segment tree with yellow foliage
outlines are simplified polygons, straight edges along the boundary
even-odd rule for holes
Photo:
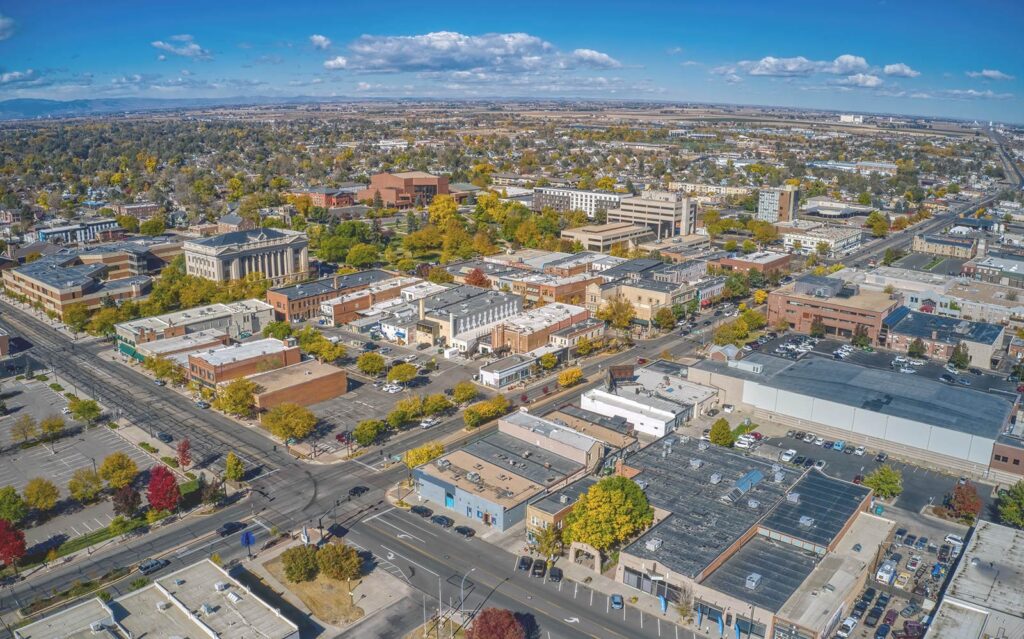
[[[565,388],[573,386],[579,383],[583,380],[583,375],[582,371],[579,367],[575,367],[564,370],[559,374],[557,380],[560,387]]]
[[[765,303],[769,294],[765,290],[761,289],[758,289],[753,292],[753,300],[756,305],[760,305]]]
[[[416,448],[411,449],[406,452],[404,461],[410,470],[429,462],[443,455],[445,451],[443,444],[437,441],[433,441]]]
[[[458,215],[458,205],[450,195],[442,194],[434,197],[428,208],[429,219],[431,224],[439,228],[444,228],[448,220]]]
[[[631,538],[646,529],[653,521],[653,511],[643,491],[633,480],[620,476],[612,476],[603,479],[595,484],[579,498],[566,518],[563,536],[565,543],[584,542],[600,551],[605,551]]]

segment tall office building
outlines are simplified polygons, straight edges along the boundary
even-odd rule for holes
[[[757,219],[773,223],[788,221],[795,219],[800,195],[798,187],[793,185],[785,185],[779,188],[764,188],[759,191]]]
[[[697,210],[696,202],[680,193],[663,191],[647,190],[637,196],[623,198],[618,207],[607,211],[607,223],[624,223],[647,226],[659,239],[681,235],[688,235],[695,233]]]

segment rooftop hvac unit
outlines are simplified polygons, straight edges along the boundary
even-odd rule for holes
[[[781,465],[777,464],[773,464],[772,467],[772,472],[777,473],[782,470],[782,469]]]
[[[447,459],[441,459],[436,462],[436,465],[439,469],[444,470],[448,469],[451,465],[451,462]]]
[[[806,528],[812,527],[815,521],[813,517],[807,516],[800,516],[799,522],[800,526]]]
[[[217,581],[214,585],[215,590],[218,592],[222,592],[228,589],[228,584],[221,581]]]
[[[639,486],[641,490],[646,490],[647,486],[648,486],[648,482],[643,480],[637,480],[636,482],[638,486]]]
[[[760,502],[757,500],[753,499],[749,499],[747,502],[748,508],[752,509],[756,509],[760,507]]]
[[[163,611],[169,608],[171,605],[169,602],[165,601],[161,601],[157,602],[156,607],[158,611]]]
[[[563,504],[565,504],[569,503],[570,499],[568,495],[564,494],[563,494],[559,496],[559,502]]]
[[[466,476],[467,480],[474,483],[479,483],[481,480],[479,473],[473,472],[469,472]]]
[[[712,485],[716,485],[720,483],[722,479],[721,473],[712,473],[710,477],[710,482]]]
[[[239,603],[241,601],[241,597],[235,592],[229,592],[227,596],[228,600],[235,604]]]
[[[102,632],[105,628],[105,623],[102,621],[95,621],[90,624],[90,630],[93,632]]]
[[[750,590],[756,590],[760,586],[762,579],[762,575],[758,573],[750,573],[746,578],[745,583],[745,587]]]
[[[798,504],[800,503],[800,493],[795,492],[787,493],[786,498],[789,503]]]
[[[785,473],[780,470],[774,473],[774,483],[782,483],[785,479]]]
[[[174,584],[177,586],[181,586],[185,583],[184,579],[178,578],[174,580]]]
[[[708,449],[709,447],[709,443],[705,441],[700,441],[698,445],[699,450],[703,451]]]
[[[702,467],[703,461],[699,459],[693,458],[695,459],[690,459],[689,463],[691,468],[692,469],[696,470]]]
[[[658,550],[662,547],[663,541],[659,538],[650,538],[645,543],[645,548],[650,552],[654,552]]]
[[[214,610],[213,606],[207,603],[203,603],[201,606],[201,610],[203,614],[208,616],[213,614]]]

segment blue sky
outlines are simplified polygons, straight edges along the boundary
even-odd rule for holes
[[[948,116],[1024,123],[1024,2],[983,0],[970,2],[907,0],[820,2],[729,1],[619,2],[563,0],[504,2],[388,2],[292,0],[288,2],[67,0],[0,1],[0,98],[203,97],[321,95],[343,97],[569,97],[716,102]]]

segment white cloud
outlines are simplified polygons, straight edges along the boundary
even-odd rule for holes
[[[955,99],[999,99],[999,100],[1012,98],[1014,94],[1008,93],[997,93],[990,90],[979,91],[972,89],[961,90],[959,89],[951,89],[937,92],[938,97],[945,97]]]
[[[729,73],[724,76],[725,81],[730,84],[734,84],[739,83],[743,81],[742,77],[734,73]]]
[[[735,66],[753,76],[784,77],[805,77],[817,73],[823,73],[841,75],[847,75],[868,70],[869,66],[864,57],[847,54],[843,54],[831,61],[815,61],[802,56],[783,58],[767,56],[755,61],[739,61]]]
[[[25,71],[13,71],[0,73],[0,85],[20,85],[32,83],[37,83],[39,80],[39,75],[34,69],[28,69]]]
[[[836,81],[837,84],[854,87],[869,88],[876,88],[882,86],[884,83],[882,79],[875,75],[862,73],[859,73],[849,76],[841,80]]]
[[[325,62],[325,68],[344,68],[369,72],[446,72],[464,70],[475,70],[505,73],[520,72],[538,72],[555,69],[600,68],[618,68],[622,63],[605,53],[591,49],[577,49],[570,53],[561,52],[549,42],[527,33],[490,33],[479,35],[468,35],[456,32],[442,31],[410,36],[391,36],[363,35],[348,45],[349,54],[338,63],[338,58]]]
[[[315,49],[324,50],[329,49],[332,43],[328,37],[318,34],[314,34],[309,37],[310,42]]]
[[[826,73],[845,75],[864,71],[868,70],[869,66],[865,58],[860,56],[856,56],[849,54],[842,54],[830,63],[818,63],[823,65],[821,70]]]
[[[0,13],[0,42],[9,38],[14,34],[15,21],[12,19]]]
[[[167,56],[163,54],[159,54],[161,55],[158,55],[157,60],[162,62],[167,60]]]
[[[686,60],[679,63],[681,67],[699,66],[702,64],[701,63],[693,60]]]
[[[337,57],[327,60],[323,63],[324,68],[332,70],[344,69],[348,67],[348,61],[345,57],[341,56],[337,56]]]
[[[604,68],[616,68],[621,67],[621,63],[605,53],[590,49],[581,48],[573,50],[572,58],[581,63],[595,67]]]
[[[198,60],[208,60],[212,58],[211,52],[202,47],[194,40],[193,36],[186,34],[170,36],[170,42],[161,41],[161,40],[154,41],[150,44],[156,48],[171,54]]]
[[[912,78],[920,76],[920,73],[904,63],[893,63],[884,66],[883,70],[886,75],[900,77]]]
[[[966,75],[973,78],[980,78],[999,81],[1006,80],[1012,80],[1016,77],[998,70],[992,69],[984,69],[980,71],[972,71],[966,72]]]

